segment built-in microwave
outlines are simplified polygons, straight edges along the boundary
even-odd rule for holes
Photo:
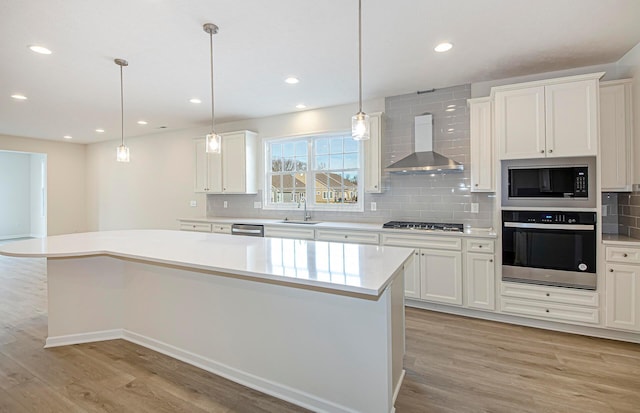
[[[503,161],[502,176],[502,206],[537,207],[574,207],[591,208],[595,207],[595,158],[555,158],[553,159]]]

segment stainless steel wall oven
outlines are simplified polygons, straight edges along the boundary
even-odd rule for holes
[[[502,210],[502,280],[508,281],[596,290],[596,212],[528,211]]]

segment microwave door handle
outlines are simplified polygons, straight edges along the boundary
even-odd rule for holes
[[[509,222],[504,222],[504,227],[513,228],[537,229],[550,230],[556,229],[557,230],[566,230],[589,231],[593,231],[595,227],[592,225],[585,225],[579,224],[575,225],[567,224],[545,224],[531,223]]]
[[[540,190],[542,192],[551,192],[551,187],[550,170],[546,168],[545,169],[541,169],[539,172],[539,176]]]

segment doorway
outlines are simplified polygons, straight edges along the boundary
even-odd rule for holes
[[[40,238],[47,236],[47,159],[46,154],[8,151],[0,151],[0,240],[23,238]]]

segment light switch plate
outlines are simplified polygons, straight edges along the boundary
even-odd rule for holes
[[[471,213],[479,213],[479,203],[471,203]]]
[[[228,208],[228,201],[224,201],[223,204],[223,208]]]
[[[190,206],[193,207],[197,207],[197,201],[195,200],[191,200],[190,202]]]
[[[371,202],[370,205],[370,210],[372,211],[376,211],[377,209],[377,203],[375,202]]]

